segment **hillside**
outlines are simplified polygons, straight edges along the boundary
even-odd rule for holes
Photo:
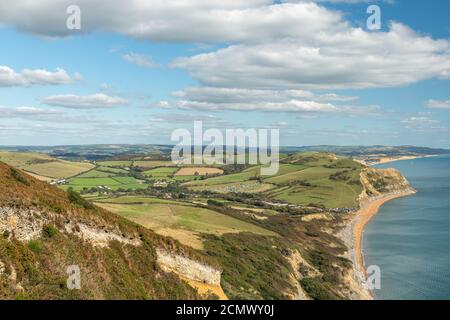
[[[73,179],[58,188],[36,179],[21,171],[0,162],[0,298],[53,299],[172,299],[192,298],[271,299],[344,299],[360,298],[361,293],[350,279],[353,270],[352,261],[346,258],[350,248],[337,236],[363,200],[409,188],[409,184],[399,172],[391,169],[382,170],[369,168],[352,160],[329,153],[306,152],[283,156],[278,174],[271,177],[258,176],[260,166],[224,167],[223,174],[199,177],[187,182],[176,180],[166,161],[124,159],[95,162],[96,168]],[[108,180],[131,184],[128,166],[135,175],[140,167],[139,188],[105,188],[91,192],[84,187],[88,185],[105,185]],[[66,289],[67,266],[79,265],[82,275],[82,290]],[[166,186],[153,186],[147,172],[166,181]],[[79,182],[85,199],[69,188]]]
[[[62,179],[78,175],[79,174],[90,170],[95,167],[91,163],[68,161],[54,158],[45,154],[38,153],[16,152],[0,152],[0,161],[25,171],[30,174],[43,181],[50,181],[56,179]]]
[[[183,258],[195,264],[192,271],[205,265],[201,257],[192,250],[182,246],[172,240],[157,235],[150,231],[91,204],[74,193],[67,193],[49,185],[5,164],[0,163],[0,299],[192,299],[201,298],[195,290],[173,273],[163,271],[171,268],[159,260],[164,256],[169,261]],[[81,270],[81,290],[70,290],[66,288],[67,268],[76,264]],[[177,271],[176,264],[171,271]]]

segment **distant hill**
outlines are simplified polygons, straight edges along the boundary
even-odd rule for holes
[[[450,150],[446,149],[440,149],[424,147],[408,146],[338,146],[324,145],[322,146],[287,147],[283,147],[279,150],[284,153],[307,152],[307,151],[326,152],[333,153],[339,155],[353,157],[357,157],[373,155],[381,155],[390,157],[397,156],[410,156],[433,155],[450,154]]]
[[[157,161],[159,157],[170,157],[170,153],[172,149],[173,145],[164,145],[152,144],[148,145],[134,144],[100,144],[98,145],[80,145],[58,146],[0,146],[0,150],[9,151],[45,153],[53,157],[61,158],[71,160],[101,160],[113,158],[119,159],[142,155],[152,155]],[[431,155],[450,154],[450,150],[424,147],[408,146],[341,146],[324,145],[320,146],[280,147],[280,153],[290,153],[314,151],[317,152],[328,152],[343,156],[356,157],[360,157],[372,155],[395,156],[410,156]]]

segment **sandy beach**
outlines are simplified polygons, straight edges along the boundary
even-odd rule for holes
[[[412,189],[405,190],[405,191],[392,193],[367,199],[361,203],[361,207],[346,224],[346,226],[338,235],[346,244],[349,249],[346,257],[351,260],[353,264],[353,271],[348,279],[348,283],[355,293],[352,299],[361,300],[373,299],[372,292],[365,287],[366,273],[364,262],[364,257],[362,245],[362,239],[365,227],[378,212],[381,206],[387,202],[397,198],[408,196],[417,192]]]
[[[368,223],[378,212],[381,206],[387,202],[397,198],[403,197],[411,195],[416,192],[412,190],[408,190],[408,191],[391,194],[372,199],[365,202],[357,213],[355,218],[352,224],[353,242],[353,247],[355,254],[355,260],[356,268],[360,273],[365,274],[364,258],[362,244],[362,238],[364,231],[365,227]]]
[[[359,159],[353,159],[356,161],[362,164],[367,166],[371,166],[390,163],[400,161],[412,160],[417,159],[427,158],[431,157],[435,157],[437,155],[422,155],[418,156],[408,156],[388,157],[382,157],[376,158],[376,162],[374,162],[374,159],[367,159],[363,160]]]

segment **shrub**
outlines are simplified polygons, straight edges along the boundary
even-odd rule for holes
[[[310,298],[317,300],[338,300],[343,299],[333,292],[330,285],[319,278],[315,278],[305,277],[300,282],[302,289],[307,293]]]
[[[224,205],[225,204],[221,202],[213,199],[209,199],[208,201],[207,199],[207,204],[212,206],[216,206],[223,207]]]
[[[41,242],[37,240],[30,240],[28,243],[28,248],[32,251],[36,253],[38,253],[42,252],[43,247]]]
[[[28,186],[30,183],[20,172],[13,168],[10,168],[10,172],[12,177],[17,181]]]
[[[59,232],[57,228],[55,226],[48,224],[43,227],[43,233],[45,237],[50,238],[51,238],[57,235]]]
[[[86,209],[93,209],[94,207],[91,203],[83,198],[80,194],[73,190],[73,188],[69,188],[67,191],[69,201],[74,204],[78,205]]]

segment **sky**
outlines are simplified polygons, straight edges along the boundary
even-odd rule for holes
[[[130,1],[70,0],[13,1],[0,0],[0,145],[136,144],[170,144],[171,133],[178,128],[192,129],[194,121],[201,120],[206,128],[231,129],[244,128],[275,128],[280,130],[281,146],[322,145],[409,145],[450,148],[450,1],[389,0],[381,1],[348,0],[286,1],[258,0],[213,1],[209,0],[134,0]],[[378,5],[381,13],[381,30],[369,30],[366,21],[372,15],[367,13],[369,5]],[[67,7],[77,5],[81,11],[80,30],[67,28]]]

